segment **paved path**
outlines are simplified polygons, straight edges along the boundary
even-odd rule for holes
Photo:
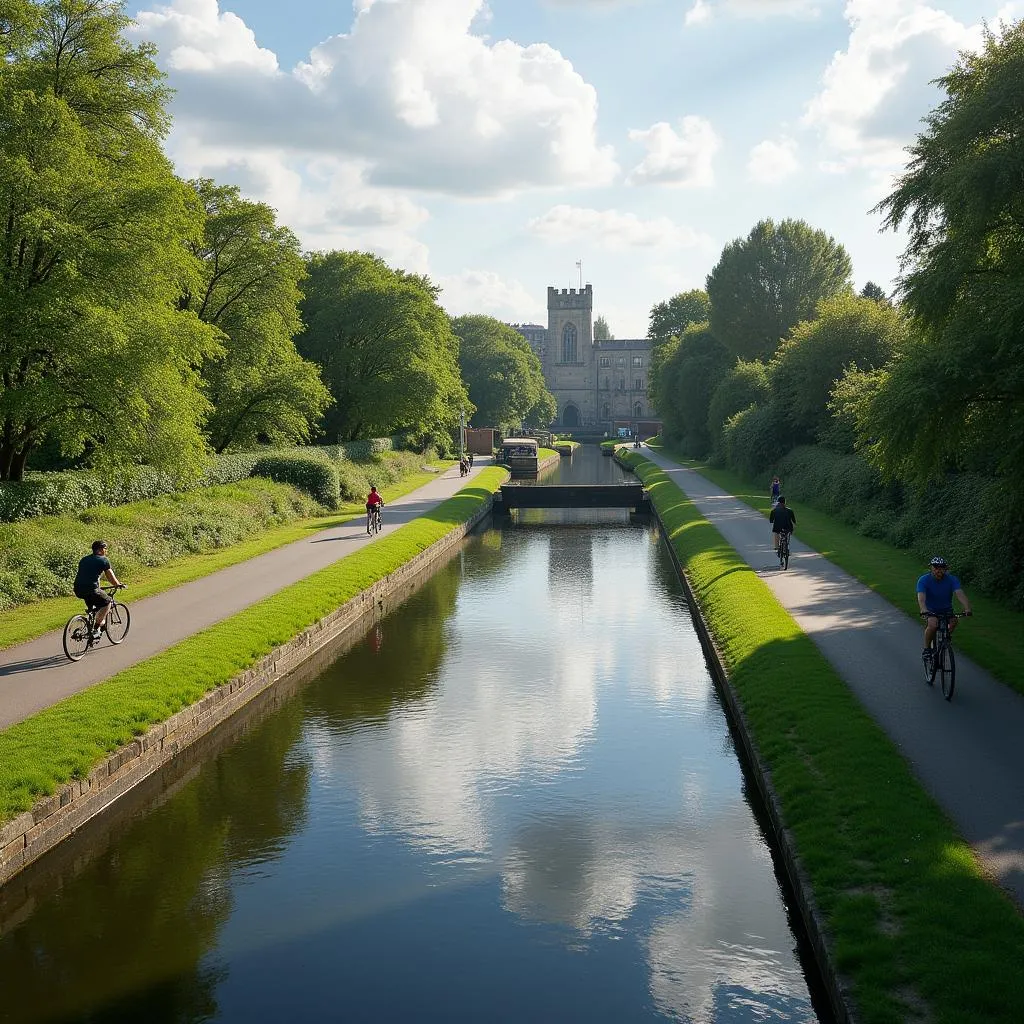
[[[812,639],[909,762],[914,773],[978,853],[984,864],[1024,909],[1024,698],[999,682],[958,651],[956,689],[952,703],[944,701],[938,683],[931,689],[924,682],[920,660],[923,631],[918,623],[794,537],[789,572],[781,572],[771,546],[770,527],[763,516],[696,473],[648,449],[644,453],[663,469],[765,582],[797,622]],[[969,619],[960,628],[971,629]]]
[[[128,639],[116,648],[104,639],[78,663],[70,663],[63,654],[61,632],[54,632],[0,652],[0,728],[4,728],[165,649],[195,633],[230,616],[372,542],[366,534],[364,516],[139,602],[131,602],[131,586],[122,594],[130,605],[132,620]],[[384,506],[382,537],[420,516],[455,493],[466,483],[455,466],[420,488]],[[494,460],[477,457],[470,478]],[[116,571],[116,551],[111,556]]]

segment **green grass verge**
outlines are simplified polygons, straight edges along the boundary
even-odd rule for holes
[[[809,505],[796,504],[798,520],[797,534],[802,541],[878,593],[913,619],[918,620],[915,581],[926,569],[913,554],[876,539],[864,537],[854,528]],[[991,597],[968,591],[975,616],[956,632],[956,646],[1007,685],[1024,695],[1024,615]],[[771,507],[766,489],[730,471],[685,458],[668,448],[651,446],[668,457],[692,469],[766,516]]]
[[[288,544],[301,540],[313,533],[334,528],[365,513],[362,503],[350,503],[329,514],[300,520],[276,527],[240,543],[198,554],[179,557],[159,566],[137,571],[123,580],[131,585],[125,600],[140,600],[229,567]],[[5,611],[0,622],[0,651],[62,627],[70,616],[80,610],[81,601],[70,596],[37,601]],[[431,465],[439,472],[422,472],[411,475],[394,484],[381,488],[386,502],[390,502],[436,479],[439,473],[455,464],[445,460]],[[119,507],[130,512],[131,505]],[[117,570],[116,554],[112,559]]]
[[[470,484],[424,516],[255,605],[98,684],[0,732],[0,824],[30,808],[35,801],[71,779],[85,777],[106,755],[254,665],[258,660],[405,563],[470,518],[508,475],[503,468],[487,468]]]
[[[725,662],[761,756],[769,768],[782,813],[825,920],[837,968],[849,981],[859,1019],[868,1024],[902,1024],[907,1021],[1018,1021],[1024,1000],[1024,920],[1007,897],[985,878],[968,845],[913,778],[903,758],[763,582],[665,474],[642,455],[626,451],[618,456],[640,476],[657,508]]]
[[[560,453],[566,451],[573,452],[581,446],[580,442],[568,440],[559,440],[552,443],[553,448]]]

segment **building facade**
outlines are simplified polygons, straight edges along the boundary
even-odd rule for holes
[[[593,290],[590,284],[580,290],[548,288],[548,325],[522,324],[513,325],[527,340],[540,360],[547,385],[558,405],[558,415],[551,428],[568,432],[575,430],[613,434],[622,428],[648,436],[660,431],[660,422],[649,400],[649,382],[651,343],[648,339],[622,339],[594,340],[593,335]]]

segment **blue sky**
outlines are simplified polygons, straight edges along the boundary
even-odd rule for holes
[[[869,211],[888,192],[922,119],[941,97],[930,81],[947,69],[959,51],[979,46],[982,23],[1024,17],[1024,0],[296,0],[146,0],[134,9],[137,37],[154,41],[176,94],[168,150],[180,173],[238,184],[248,196],[270,203],[309,249],[366,249],[408,270],[426,273],[442,287],[441,303],[453,313],[484,312],[508,320],[545,321],[545,287],[575,285],[577,259],[616,337],[643,336],[652,304],[702,283],[725,245],[765,217],[799,217],[835,236],[851,253],[857,286],[870,279],[891,288],[904,242]]]

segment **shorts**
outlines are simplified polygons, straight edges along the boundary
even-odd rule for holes
[[[75,596],[84,601],[89,609],[92,610],[108,606],[111,602],[111,598],[108,594],[97,587],[94,590],[86,591],[75,590]]]

